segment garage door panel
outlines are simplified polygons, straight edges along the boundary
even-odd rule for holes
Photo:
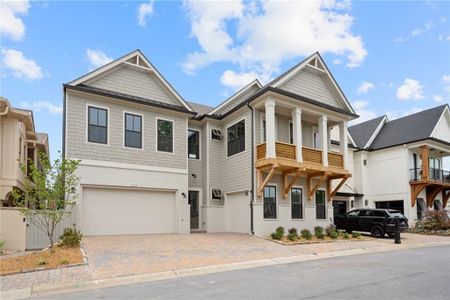
[[[83,233],[86,235],[108,235],[131,234],[172,233],[176,231],[175,220],[176,216],[175,197],[175,193],[171,192],[127,190],[99,188],[85,188],[83,191]]]
[[[250,216],[249,197],[242,193],[228,194],[225,201],[227,209],[228,219],[228,230],[231,232],[245,233],[249,233],[250,229]]]

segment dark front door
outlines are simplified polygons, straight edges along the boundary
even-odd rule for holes
[[[199,228],[199,192],[197,191],[189,191],[188,202],[190,206],[190,226],[191,230],[198,230]]]
[[[333,201],[333,204],[334,218],[337,216],[341,215],[345,215],[347,211],[347,201]]]

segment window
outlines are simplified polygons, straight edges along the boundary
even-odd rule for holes
[[[195,159],[199,159],[199,132],[194,130],[188,130],[188,158]]]
[[[228,156],[231,156],[235,154],[239,153],[245,150],[245,120],[242,120],[227,129],[228,141]]]
[[[347,216],[351,218],[355,218],[358,217],[358,216],[360,212],[359,210],[355,210],[353,211],[349,211],[351,212],[347,213]]]
[[[157,150],[163,152],[173,152],[173,122],[171,121],[159,119],[157,121]]]
[[[320,145],[319,144],[319,133],[317,128],[313,128],[313,148],[315,149],[319,149]]]
[[[125,113],[125,146],[127,147],[138,148],[142,148],[142,117],[140,116],[127,113]]]
[[[107,144],[107,111],[108,110],[90,106],[88,108],[88,142]]]
[[[289,143],[292,144],[293,144],[293,124],[291,121],[289,124]]]
[[[325,198],[325,191],[321,190],[317,190],[316,193],[316,219],[326,219],[326,215]]]
[[[221,140],[222,138],[222,132],[220,130],[216,129],[212,129],[211,134],[211,139],[216,140]]]
[[[292,188],[291,191],[291,218],[294,219],[301,219],[303,218],[302,203],[303,202],[302,189],[300,188]]]
[[[367,160],[365,158],[363,161],[363,165],[366,166],[367,166]]]
[[[213,188],[212,191],[212,199],[217,200],[223,200],[224,197],[222,191],[219,189]]]
[[[262,141],[263,143],[266,142],[266,120],[263,120],[262,123],[262,134],[263,132]]]
[[[264,219],[276,219],[277,215],[276,206],[276,187],[274,186],[266,186],[264,189],[263,201],[264,209]]]

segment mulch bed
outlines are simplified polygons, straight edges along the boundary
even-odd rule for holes
[[[374,238],[367,236],[362,236],[362,235],[357,238],[354,238],[350,236],[349,239],[345,239],[341,236],[340,235],[337,239],[333,239],[327,236],[322,239],[318,239],[318,238],[314,236],[309,240],[302,238],[300,238],[294,241],[289,240],[286,236],[284,237],[280,240],[276,240],[269,237],[267,239],[276,243],[284,245],[293,245],[306,244],[327,243],[337,242],[358,241],[364,241],[371,240]]]
[[[4,275],[48,269],[52,269],[64,266],[83,264],[84,262],[83,256],[79,247],[72,247],[72,248],[60,246],[54,246],[54,253],[50,253],[50,249],[47,249],[20,256],[2,259],[0,261],[0,276]],[[41,263],[45,262],[45,264]]]

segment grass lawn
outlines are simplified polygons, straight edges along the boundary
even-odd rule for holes
[[[79,247],[74,247],[70,248],[68,247],[54,246],[55,251],[52,255],[49,249],[41,251],[32,252],[32,253],[9,258],[0,258],[0,275],[5,275],[38,268],[50,269],[65,265],[83,263],[83,257]]]

